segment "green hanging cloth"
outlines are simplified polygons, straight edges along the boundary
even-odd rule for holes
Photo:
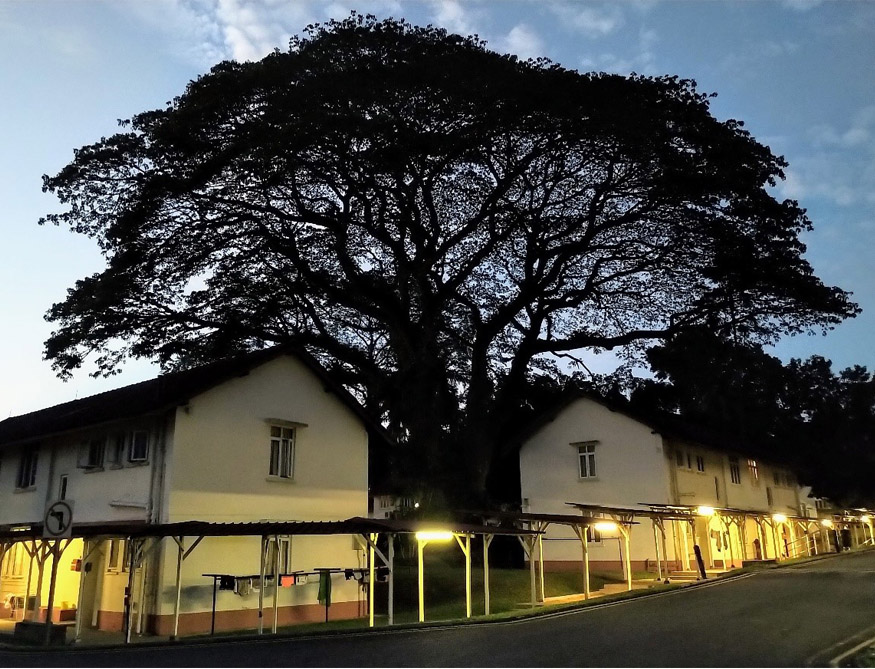
[[[319,603],[324,605],[327,607],[331,605],[331,593],[332,585],[330,572],[326,570],[320,571],[319,589],[317,599]]]

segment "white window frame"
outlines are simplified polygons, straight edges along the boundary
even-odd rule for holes
[[[705,460],[703,455],[698,455],[698,453],[695,457],[696,463],[696,468],[697,472],[704,474],[706,472],[705,465]]]
[[[123,431],[118,432],[114,432],[108,437],[107,441],[105,461],[111,468],[118,468],[123,467],[127,450],[128,434]]]
[[[150,436],[148,430],[134,430],[130,432],[128,451],[128,462],[134,464],[147,463],[149,458],[150,444]],[[138,436],[142,436],[143,440],[141,453],[138,442]]]
[[[270,429],[269,471],[268,476],[275,479],[294,480],[295,468],[295,451],[297,432],[295,427],[271,424]]]
[[[596,466],[596,458],[595,451],[598,441],[587,441],[585,442],[576,442],[572,444],[577,450],[578,476],[580,480],[590,480],[598,477],[598,469]]]

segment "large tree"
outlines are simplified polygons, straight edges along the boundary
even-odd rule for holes
[[[516,410],[529,376],[545,358],[577,349],[610,349],[668,335],[679,327],[704,321],[760,338],[811,328],[827,328],[857,311],[843,291],[823,285],[812,273],[798,235],[811,224],[795,201],[777,201],[767,189],[783,176],[784,161],[753,139],[740,122],[714,119],[706,96],[688,79],[576,73],[542,60],[525,62],[489,51],[475,38],[353,15],[345,21],[316,26],[258,63],[221,62],[163,109],[142,113],[124,123],[121,132],[77,151],[73,162],[43,184],[69,207],[44,219],[96,238],[106,255],[107,269],[80,281],[47,315],[58,327],[46,343],[46,357],[66,376],[92,356],[100,373],[109,373],[127,356],[157,358],[168,368],[286,341],[305,347],[331,365],[422,459],[420,471],[426,478],[461,467],[469,492],[481,490],[494,446],[516,428]]]

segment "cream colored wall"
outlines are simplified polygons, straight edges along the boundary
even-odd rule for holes
[[[367,433],[361,421],[296,359],[283,356],[254,369],[246,376],[235,378],[192,399],[187,406],[177,409],[173,447],[165,482],[169,495],[165,521],[202,520],[217,522],[240,522],[264,520],[335,520],[367,515]],[[308,424],[296,430],[294,476],[291,480],[269,478],[270,418]]]
[[[60,477],[67,474],[68,480],[66,499],[73,503],[74,524],[148,519],[153,467],[160,448],[162,424],[158,418],[144,418],[136,420],[121,421],[100,427],[83,430],[41,440],[36,487],[22,491],[15,490],[15,481],[19,466],[20,448],[4,451],[0,473],[0,523],[42,522],[47,503],[58,499]],[[107,461],[102,469],[84,469],[77,467],[80,445],[93,438],[105,438],[112,433],[146,429],[150,434],[149,459],[144,463],[127,463],[127,452],[122,466],[110,465]]]
[[[211,611],[213,579],[204,577],[204,573],[219,573],[237,576],[256,575],[260,574],[260,537],[206,537],[183,563],[180,614]],[[313,571],[318,568],[355,568],[365,566],[365,555],[360,551],[354,550],[352,536],[291,536],[291,563],[289,571]],[[176,595],[175,574],[178,550],[175,543],[168,539],[163,546],[163,577],[159,586],[157,612],[161,615],[173,615]],[[278,603],[280,607],[317,604],[318,577],[310,576],[307,584],[278,589]],[[217,595],[217,611],[258,610],[258,594],[255,590],[246,596],[220,590]],[[332,582],[332,602],[355,601],[360,597],[359,585],[353,580],[347,581],[343,575],[334,575]],[[273,583],[265,591],[264,605],[266,610],[273,607]],[[190,538],[186,545],[191,545]]]
[[[16,482],[21,455],[25,447],[8,447],[0,451],[0,524],[41,522],[44,514],[51,451],[41,446],[37,467],[36,486],[22,490],[16,490]]]
[[[529,503],[523,510],[538,513],[576,514],[575,510],[564,503],[569,502],[615,506],[636,507],[639,502],[669,503],[671,495],[667,464],[660,435],[654,434],[652,428],[589,399],[581,398],[574,402],[527,440],[520,450],[521,497]],[[581,560],[581,546],[571,530],[553,524],[548,530],[544,551],[546,560]],[[652,526],[646,521],[634,527],[631,542],[631,557],[635,561],[654,557]],[[577,448],[570,444],[596,440],[596,479],[583,479],[579,477]],[[606,539],[600,544],[591,544],[591,560],[616,560],[618,553],[617,540]]]

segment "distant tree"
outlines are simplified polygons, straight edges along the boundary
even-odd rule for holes
[[[875,500],[875,442],[875,379],[864,367],[856,366],[835,374],[828,359],[815,355],[805,361],[794,359],[784,366],[779,359],[767,354],[756,343],[735,341],[705,328],[694,328],[678,334],[646,352],[655,378],[638,380],[631,397],[632,404],[647,411],[655,409],[678,414],[696,424],[703,425],[732,440],[752,454],[793,465],[804,481],[814,487],[815,493],[846,505],[872,504]]]
[[[531,374],[552,355],[580,348],[611,349],[669,335],[680,327],[705,321],[760,339],[812,328],[828,328],[858,310],[843,291],[822,285],[804,259],[799,233],[812,225],[794,201],[776,201],[766,189],[783,177],[784,160],[756,142],[737,120],[717,121],[709,112],[708,98],[688,79],[577,73],[542,60],[524,62],[488,51],[476,38],[354,15],[346,20],[311,27],[284,52],[253,63],[221,62],[163,109],[138,114],[117,134],[77,150],[73,162],[43,183],[68,209],[42,219],[96,238],[106,256],[107,269],[81,280],[47,315],[56,325],[44,353],[63,377],[94,357],[98,373],[112,373],[125,356],[156,358],[167,367],[178,367],[274,343],[294,342],[325,360],[422,457],[416,469],[421,478],[480,494],[494,447],[517,427],[517,411]]]

